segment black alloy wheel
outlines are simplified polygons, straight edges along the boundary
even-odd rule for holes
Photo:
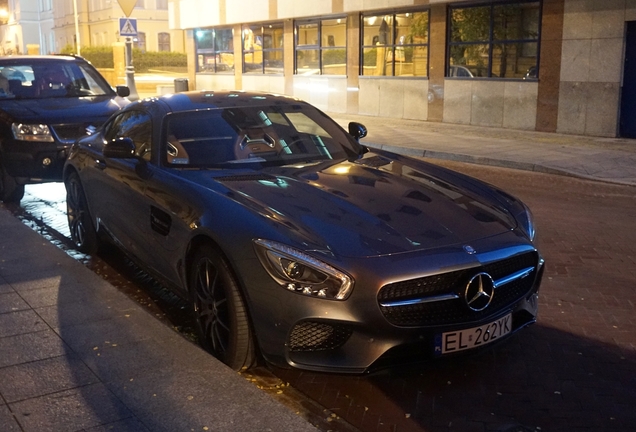
[[[194,257],[190,271],[190,290],[200,343],[208,351],[235,371],[247,370],[256,363],[254,339],[246,309],[238,284],[226,260],[212,246],[206,245],[199,248]]]
[[[0,164],[0,200],[6,203],[19,203],[22,198],[23,198],[25,190],[25,186],[22,184],[18,184],[13,177],[8,174],[4,168]]]
[[[68,224],[72,240],[76,249],[85,254],[93,254],[98,250],[99,244],[99,239],[89,212],[85,196],[81,182],[77,173],[70,174],[65,183],[67,194],[66,200]]]

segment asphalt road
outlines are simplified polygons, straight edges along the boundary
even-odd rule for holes
[[[547,263],[540,299],[539,322],[501,344],[471,355],[387,370],[364,376],[344,376],[275,369],[274,373],[283,384],[322,406],[327,430],[345,430],[342,420],[363,431],[467,431],[636,431],[636,259],[636,188],[508,169],[435,161],[499,186],[523,199],[533,210],[537,226],[539,247]],[[49,191],[43,193],[34,188],[22,205],[28,213],[63,233],[65,220],[50,215],[64,210],[63,202]],[[139,281],[126,281],[129,290],[152,303],[158,303]],[[156,312],[163,319],[167,312]]]

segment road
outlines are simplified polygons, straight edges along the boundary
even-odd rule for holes
[[[632,431],[636,428],[636,284],[636,188],[508,169],[435,161],[492,183],[521,198],[532,208],[536,220],[539,246],[547,265],[540,297],[540,311],[538,322],[503,343],[471,355],[386,370],[366,376],[346,376],[273,369],[276,378],[268,377],[272,388],[281,389],[296,400],[305,396],[322,410],[323,430],[350,430],[348,424],[363,431],[468,431]],[[119,286],[156,313],[158,317],[188,335],[188,322],[181,303],[172,299],[159,287],[134,273],[105,271],[112,264],[107,257],[76,256]],[[22,206],[24,220],[55,242],[65,244],[64,190],[60,185],[28,186]],[[252,379],[262,379],[263,367]]]

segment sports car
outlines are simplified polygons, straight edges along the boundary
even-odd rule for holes
[[[64,167],[69,228],[78,250],[92,254],[103,241],[113,242],[144,269],[191,304],[201,345],[236,371],[251,367],[261,358],[275,365],[330,372],[361,373],[385,366],[463,353],[503,340],[535,320],[544,261],[534,243],[535,232],[530,210],[515,197],[481,181],[424,161],[370,148],[359,141],[367,135],[365,126],[352,122],[346,131],[318,109],[302,101],[278,95],[232,91],[193,91],[136,101],[115,114],[94,134],[76,141]]]

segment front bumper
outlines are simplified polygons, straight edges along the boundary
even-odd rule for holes
[[[377,368],[399,363],[419,361],[435,356],[435,338],[444,332],[467,329],[490,323],[510,313],[512,317],[511,334],[536,321],[537,312],[537,298],[543,272],[543,260],[531,244],[511,244],[511,233],[497,240],[489,239],[492,247],[489,251],[485,244],[474,244],[476,249],[486,251],[482,254],[470,256],[462,249],[411,254],[407,257],[381,257],[361,259],[347,270],[355,277],[356,284],[350,298],[345,301],[332,301],[306,297],[286,291],[274,284],[264,283],[267,277],[259,277],[259,281],[244,281],[248,287],[258,284],[256,289],[248,289],[249,301],[253,306],[251,313],[260,348],[266,360],[277,365],[289,365],[300,369],[347,373],[362,373]],[[440,306],[430,309],[407,306],[398,318],[384,310],[378,297],[382,288],[397,281],[411,281],[441,274],[456,273],[473,275],[481,271],[518,273],[518,269],[508,266],[509,258],[532,256],[534,263],[533,271],[525,275],[520,282],[495,292],[492,304],[478,313],[467,308],[462,293],[466,286],[466,279],[444,289],[459,296],[440,301]],[[418,296],[409,287],[407,296]],[[518,266],[529,267],[525,258]]]
[[[17,179],[22,183],[49,181],[61,181],[63,167],[71,144],[65,144],[57,142],[36,142],[18,141],[13,139],[3,141],[2,146],[2,151],[0,158],[3,166],[9,175]]]

